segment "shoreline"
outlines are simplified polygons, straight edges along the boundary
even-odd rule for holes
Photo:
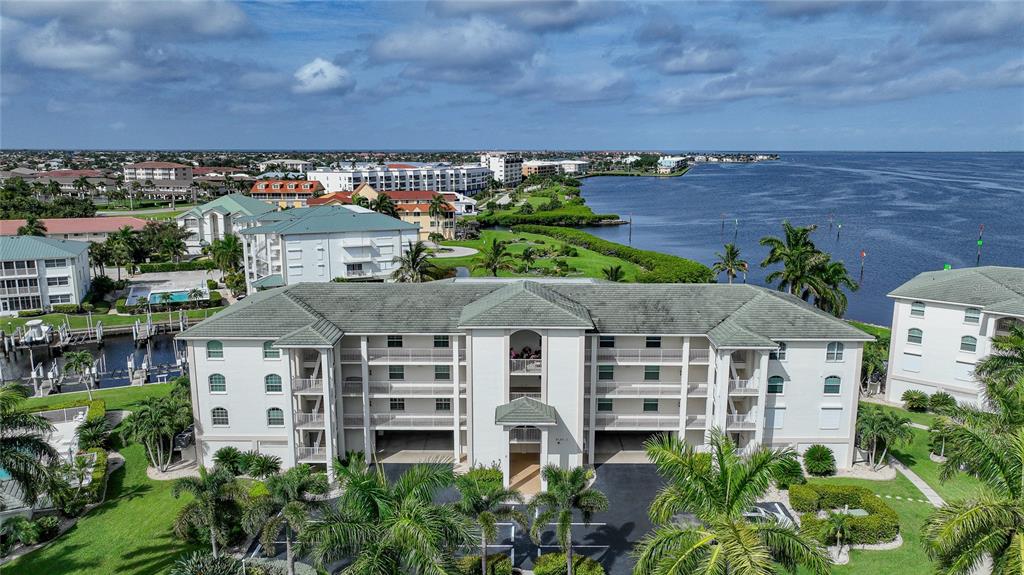
[[[667,174],[647,173],[637,173],[618,171],[614,171],[594,172],[575,177],[581,180],[586,178],[603,176],[614,177],[644,177],[665,178],[678,177],[687,173],[692,166],[688,166],[680,171]]]

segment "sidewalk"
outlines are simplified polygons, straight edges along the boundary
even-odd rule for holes
[[[932,505],[936,507],[942,507],[945,503],[941,496],[922,479],[905,465],[891,455],[887,457],[890,465],[891,465],[910,480],[925,496]]]

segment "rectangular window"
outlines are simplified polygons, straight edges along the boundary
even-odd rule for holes
[[[644,366],[644,381],[656,381],[660,380],[660,366]]]
[[[841,407],[824,407],[820,409],[819,420],[819,425],[820,429],[839,429],[843,410]]]
[[[433,346],[436,348],[450,348],[450,337],[446,335],[436,335],[433,339]]]
[[[403,347],[403,337],[399,335],[388,335],[387,338],[387,348],[399,348]]]
[[[615,348],[615,336],[599,336],[599,347],[604,348]]]
[[[45,268],[66,267],[66,259],[48,259],[44,261]]]
[[[662,341],[660,336],[647,336],[645,339],[645,348],[661,348]]]
[[[452,400],[449,398],[435,398],[435,411],[444,412],[450,412],[452,409]]]
[[[766,427],[769,429],[780,429],[784,427],[785,411],[785,407],[769,407],[766,411]]]
[[[916,354],[904,353],[902,365],[903,371],[917,373],[921,371],[921,356]]]
[[[404,380],[404,365],[392,365],[388,367],[389,377],[390,380]]]
[[[610,380],[614,379],[614,365],[598,365],[598,380]]]
[[[51,305],[54,304],[71,303],[71,294],[62,294],[60,295],[51,295],[49,298]]]
[[[975,365],[970,363],[962,362],[955,362],[955,379],[963,381],[974,381],[974,373]]]
[[[659,399],[643,399],[643,412],[658,412]]]
[[[61,276],[57,277],[47,277],[47,285],[51,287],[58,286],[65,286],[69,285],[69,276]]]
[[[451,380],[451,365],[434,365],[434,380]]]
[[[613,399],[609,398],[597,398],[597,412],[608,412],[613,411],[614,405]]]
[[[391,398],[389,401],[389,405],[390,411],[405,411],[405,398]]]

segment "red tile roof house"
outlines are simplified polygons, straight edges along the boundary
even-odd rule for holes
[[[312,200],[324,193],[325,189],[321,182],[306,180],[287,180],[271,179],[269,180],[259,180],[254,183],[250,191],[252,197],[280,207],[305,207]]]
[[[46,236],[53,239],[68,239],[82,241],[105,241],[109,234],[127,225],[136,231],[141,231],[148,221],[139,218],[124,216],[112,216],[110,217],[73,218],[45,218],[40,220],[47,229]],[[23,219],[14,219],[10,220],[0,220],[0,236],[12,236],[17,235],[17,229],[27,222]]]

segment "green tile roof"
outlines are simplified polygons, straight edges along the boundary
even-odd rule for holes
[[[181,338],[280,337],[324,319],[346,333],[457,333],[468,327],[482,327],[500,321],[507,327],[563,327],[609,334],[706,334],[716,347],[773,346],[772,342],[803,339],[869,341],[874,338],[790,295],[755,286],[736,284],[625,284],[605,282],[497,280],[483,281],[476,278],[419,283],[302,283],[259,292],[181,334]]]
[[[495,424],[507,426],[531,425],[538,426],[552,426],[557,424],[557,413],[555,408],[536,399],[528,397],[520,397],[508,403],[500,405],[495,408]]]
[[[51,239],[51,238],[32,236],[0,236],[0,261],[23,260],[76,257],[89,250],[89,243],[80,241]]]
[[[274,344],[278,347],[331,347],[344,335],[341,330],[326,320],[321,320],[313,324],[304,326],[281,337]]]
[[[922,273],[892,291],[888,296],[897,298],[929,300],[977,306],[986,311],[1016,315],[1024,315],[1024,268],[989,266],[946,270]]]
[[[276,210],[274,206],[260,200],[237,193],[222,196],[214,200],[193,208],[179,217],[190,216],[201,216],[208,211],[214,211],[224,214],[241,214],[245,216],[250,216],[262,214]]]
[[[252,284],[254,288],[262,290],[272,288],[281,287],[285,285],[283,278],[280,274],[271,274],[253,282]]]
[[[280,213],[289,217],[266,222],[261,218],[256,218],[262,225],[244,230],[240,234],[262,234],[269,233],[286,235],[295,234],[355,232],[387,230],[419,230],[418,225],[370,211],[352,210],[345,206],[332,205],[286,210]]]

